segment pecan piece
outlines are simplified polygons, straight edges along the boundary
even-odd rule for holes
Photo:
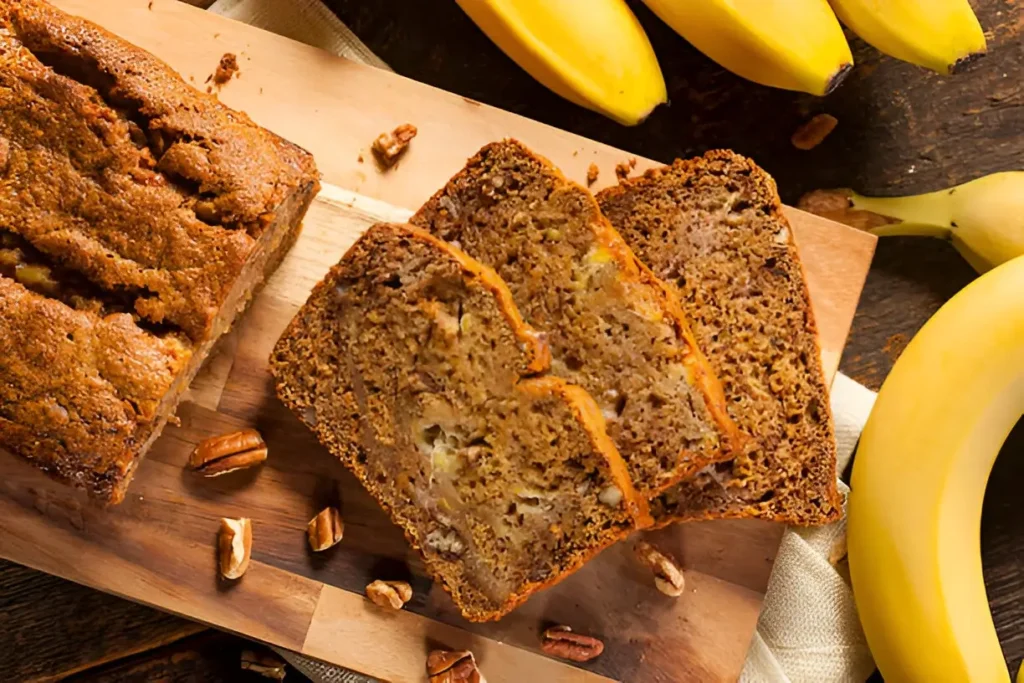
[[[334,507],[328,507],[323,510],[308,523],[307,530],[307,537],[311,549],[316,552],[324,551],[335,545],[342,540],[344,531],[344,524],[338,509]]]
[[[214,84],[219,87],[224,85],[239,72],[239,67],[236,55],[232,53],[225,53],[221,58],[215,71],[212,75],[212,79]]]
[[[836,118],[828,114],[818,114],[800,126],[793,134],[791,138],[792,145],[800,150],[807,151],[816,147],[832,132],[838,123]]]
[[[625,181],[637,164],[637,159],[634,157],[633,157],[616,165],[615,169],[615,173],[619,181],[620,182]]]
[[[551,656],[575,662],[587,662],[597,657],[603,652],[604,646],[602,641],[594,637],[573,633],[570,627],[562,625],[552,627],[545,630],[542,635],[541,650]]]
[[[412,597],[412,590],[409,584],[403,581],[389,581],[375,580],[366,587],[366,596],[377,605],[397,610],[401,609]]]
[[[650,544],[644,541],[639,541],[634,549],[637,557],[654,572],[656,588],[664,594],[675,598],[682,594],[685,586],[685,581],[683,573],[674,559],[660,551]]]
[[[270,650],[244,650],[241,655],[241,670],[249,671],[276,681],[284,681],[286,673],[286,662]]]
[[[387,169],[392,167],[406,151],[411,141],[418,133],[416,126],[406,123],[395,128],[392,132],[380,134],[372,144],[371,149],[382,168]]]
[[[257,465],[266,460],[268,452],[265,442],[259,432],[253,429],[247,429],[236,432],[207,439],[198,444],[190,456],[189,463],[190,468],[207,477],[213,477]]]
[[[226,579],[238,579],[245,573],[249,565],[252,542],[252,527],[251,520],[247,518],[232,519],[228,518],[222,518],[218,541],[220,574]]]
[[[429,683],[487,683],[477,667],[473,654],[468,651],[454,651],[436,650],[429,653],[426,664]]]

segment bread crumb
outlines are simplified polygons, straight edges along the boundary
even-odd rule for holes
[[[149,0],[147,7],[148,10],[152,10],[153,9],[154,1],[155,0]]]
[[[834,129],[839,122],[836,118],[828,114],[818,114],[801,125],[792,135],[791,142],[797,149],[808,151],[819,145]]]
[[[615,169],[615,173],[620,183],[621,182],[627,179],[637,163],[636,157],[631,157],[631,158],[616,165]]]
[[[207,81],[208,83],[211,78],[215,86],[219,89],[231,80],[231,78],[239,75],[239,68],[236,55],[232,53],[225,53],[221,58],[219,63],[215,71]]]
[[[587,174],[586,178],[588,187],[592,186],[598,179],[599,175],[599,168],[596,163],[591,163],[588,168]]]
[[[364,163],[364,158],[362,154],[360,153],[357,158],[357,162],[361,164]]]
[[[379,135],[373,142],[371,148],[382,170],[386,170],[396,166],[398,160],[406,152],[412,139],[417,135],[418,131],[414,125],[407,123],[395,128],[392,132]]]

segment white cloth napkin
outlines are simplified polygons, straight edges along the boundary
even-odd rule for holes
[[[740,679],[741,683],[863,683],[875,669],[856,614],[845,561],[845,519],[824,528],[787,529],[779,549],[757,629]],[[334,54],[382,68],[389,68],[318,0],[217,0],[209,10],[326,50]],[[832,385],[831,396],[838,446],[837,468],[841,473],[847,466],[875,398],[875,393],[840,373]],[[374,679],[288,651],[279,651],[291,664],[314,681],[325,683],[369,683]],[[849,488],[840,482],[844,497]]]

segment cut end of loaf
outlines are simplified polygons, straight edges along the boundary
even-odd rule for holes
[[[722,383],[730,414],[741,430],[752,438],[732,461],[717,464],[654,500],[653,511],[659,524],[680,520],[731,517],[757,517],[797,524],[822,524],[837,519],[842,509],[836,488],[835,446],[828,391],[822,370],[814,318],[799,255],[771,177],[748,159],[727,151],[712,151],[701,157],[654,170],[597,195],[603,212],[633,248],[661,278],[677,288],[697,340]]]

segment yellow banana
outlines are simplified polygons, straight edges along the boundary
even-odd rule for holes
[[[986,45],[984,34],[968,0],[829,0],[838,17],[861,38],[885,54],[945,74],[954,73],[971,60],[985,53]]]
[[[814,191],[801,198],[798,207],[828,218],[864,229],[880,236],[925,236],[949,239],[971,265],[980,273],[1024,254],[1024,170],[992,174],[948,189],[913,196],[880,198],[863,196],[847,189]]]
[[[1024,257],[1019,257],[981,276],[944,305],[911,341],[884,383],[864,431],[854,463],[848,509],[848,551],[854,597],[871,652],[886,682],[949,681],[1010,682],[988,606],[980,556],[980,521],[986,481],[1001,446],[1024,411]]]
[[[819,95],[828,94],[840,83],[852,67],[853,59],[841,27],[826,0],[643,0],[658,16],[699,50],[722,66],[742,77],[760,84]]]
[[[634,125],[644,120],[656,106],[667,101],[666,86],[653,49],[645,33],[624,0],[457,0],[459,5],[497,46],[542,84],[559,95],[579,105],[606,115],[624,125]]]

